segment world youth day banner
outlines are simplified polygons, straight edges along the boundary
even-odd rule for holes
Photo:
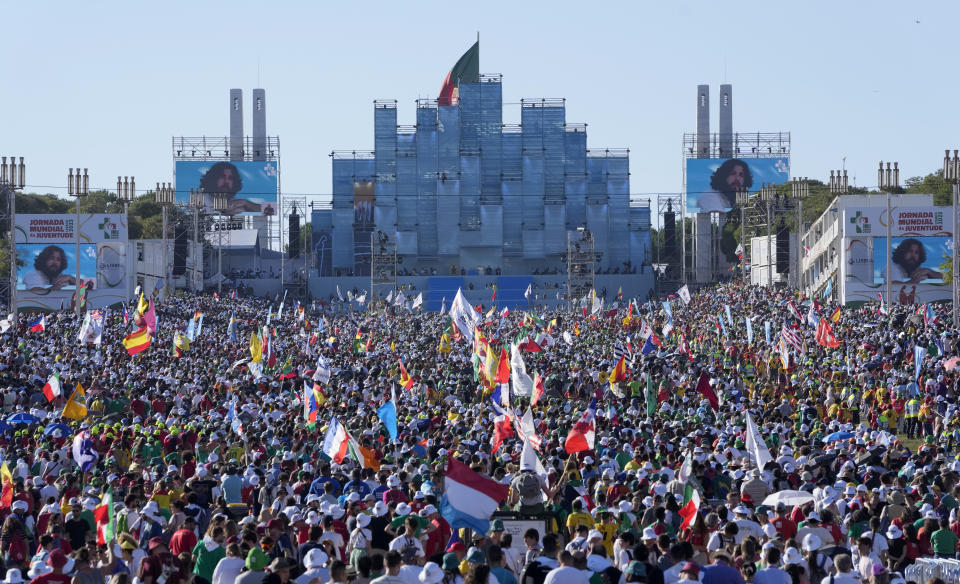
[[[56,215],[20,214],[16,216],[15,239],[19,263],[17,271],[18,304],[21,308],[56,310],[69,305],[77,287],[77,269],[78,263],[80,279],[87,291],[88,305],[94,309],[127,299],[127,268],[126,261],[127,229],[124,214],[82,214],[78,224],[76,215],[70,214]],[[79,258],[77,241],[79,235]]]
[[[744,190],[753,193],[759,190],[762,183],[784,184],[789,181],[789,158],[785,157],[768,158],[696,159],[686,159],[686,213],[730,212],[735,205],[737,191]]]
[[[892,222],[887,221],[886,207],[865,207],[844,211],[844,258],[845,302],[876,301],[878,293],[885,294],[889,269],[892,296],[891,303],[916,304],[952,298],[950,283],[945,281],[944,275],[953,251],[953,223],[951,209],[944,207],[901,207],[892,209]],[[887,245],[888,228],[890,233],[890,249]]]
[[[189,161],[175,162],[175,173],[176,201],[185,205],[190,203],[190,189],[203,191],[205,209],[211,212],[214,208],[214,193],[221,193],[227,196],[226,214],[231,216],[253,214],[276,215],[278,198],[278,164],[274,161]]]

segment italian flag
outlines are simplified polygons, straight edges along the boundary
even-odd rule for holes
[[[57,372],[54,372],[48,379],[42,390],[45,397],[51,402],[57,397],[61,395],[61,383],[60,378]]]
[[[678,513],[684,518],[680,526],[680,530],[685,529],[693,523],[699,509],[701,502],[699,492],[692,483],[687,482],[685,486],[684,495],[684,504]]]
[[[100,505],[94,509],[94,516],[97,526],[97,541],[98,545],[103,545],[115,539],[115,521],[112,489],[108,489],[103,498]]]

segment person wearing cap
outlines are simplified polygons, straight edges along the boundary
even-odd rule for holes
[[[154,537],[148,541],[148,556],[143,559],[139,569],[139,577],[144,584],[160,584],[159,580],[164,579],[169,584],[183,584],[187,578],[179,559],[171,554],[167,546],[160,537]]]
[[[371,554],[372,550],[372,535],[368,527],[371,520],[370,516],[364,513],[360,513],[356,518],[356,526],[351,534],[347,547],[347,555],[349,559],[349,564],[353,569],[357,570],[357,563],[361,557],[365,557]]]
[[[69,584],[72,579],[69,575],[73,570],[75,563],[73,559],[64,554],[62,550],[54,549],[49,555],[46,561],[46,566],[51,570],[33,578],[30,584]]]
[[[821,525],[821,519],[819,513],[813,511],[808,514],[793,539],[799,543],[802,543],[805,537],[809,534],[815,535],[822,543],[822,547],[828,547],[834,545],[834,539],[831,533]]]
[[[401,554],[404,564],[411,565],[422,565],[425,556],[423,548],[417,533],[419,525],[416,516],[408,517],[404,526],[404,532],[389,543],[389,551],[395,551]]]
[[[265,582],[267,576],[266,569],[270,564],[271,561],[265,552],[259,547],[252,547],[248,553],[245,562],[246,571],[241,573],[236,579],[235,584],[261,584]]]

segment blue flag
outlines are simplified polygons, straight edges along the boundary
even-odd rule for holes
[[[769,321],[765,321],[764,325],[766,342],[769,345],[771,342],[771,326]]]
[[[391,399],[378,408],[377,413],[380,420],[386,428],[391,440],[396,440],[398,433],[397,410],[395,402],[396,398],[393,387],[391,387]]]
[[[753,334],[752,319],[749,317],[745,317],[747,340],[748,345],[752,345],[753,341]]]
[[[926,349],[918,343],[914,347],[914,354],[915,380],[919,382],[923,361],[926,354]]]
[[[652,335],[647,337],[641,350],[641,353],[645,356],[656,351],[656,347],[652,341]]]
[[[822,294],[822,298],[826,299],[827,298],[829,297],[832,291],[832,281],[833,283],[832,277],[828,282]]]
[[[729,305],[725,304],[725,310],[727,321],[732,328],[733,325],[733,320],[731,314],[731,310]]]

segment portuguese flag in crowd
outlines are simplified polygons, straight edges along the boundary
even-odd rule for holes
[[[688,481],[685,486],[684,495],[684,503],[678,513],[683,517],[683,521],[680,526],[681,530],[687,528],[693,523],[701,503],[699,492],[693,483]]]
[[[469,50],[462,55],[447,75],[442,85],[438,99],[438,105],[454,105],[458,103],[459,97],[459,84],[464,83],[475,83],[479,81],[479,39]]]

